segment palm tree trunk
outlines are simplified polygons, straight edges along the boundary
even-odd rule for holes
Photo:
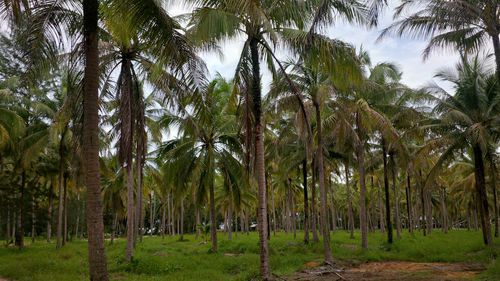
[[[356,113],[356,118],[357,132],[360,142],[357,148],[358,167],[359,171],[360,191],[360,217],[361,239],[361,245],[363,249],[368,249],[368,228],[367,221],[366,198],[365,171],[364,154],[364,142],[362,125],[360,121],[359,113]]]
[[[350,234],[350,239],[354,239],[354,216],[353,211],[352,200],[351,189],[349,179],[349,161],[345,159],[344,164],[345,171],[346,185],[346,189],[348,204],[348,226]]]
[[[317,169],[317,162],[316,156],[313,157],[312,171],[312,175],[311,196],[311,214],[310,218],[311,224],[311,229],[313,237],[313,242],[316,242],[315,243],[319,241],[317,230],[317,225],[316,198],[316,191]]]
[[[389,184],[388,175],[387,161],[387,157],[385,140],[383,137],[381,142],[383,157],[383,163],[384,183],[385,199],[386,217],[386,221],[387,233],[388,243],[393,243],[393,230],[391,221],[390,206]]]
[[[411,181],[409,171],[407,173],[407,181],[406,196],[408,223],[408,229],[411,234],[413,231],[413,219],[411,207]]]
[[[382,233],[385,232],[385,228],[384,215],[382,199],[381,192],[382,192],[380,184],[378,184],[378,199],[379,217],[380,229]],[[373,181],[373,175],[372,177],[372,183]]]
[[[198,240],[201,235],[201,227],[200,229],[201,224],[200,211],[199,206],[196,205],[196,202],[195,204],[195,208],[196,208],[195,212],[196,226],[196,235],[195,239]]]
[[[479,204],[479,210],[484,243],[489,246],[492,245],[492,239],[490,221],[488,201],[486,192],[485,181],[484,166],[482,148],[478,145],[473,146],[474,160],[475,173],[476,185],[476,190],[478,198]]]
[[[164,203],[162,206],[162,211],[161,228],[161,237],[164,238],[166,230],[165,231],[166,226],[165,222],[166,218],[166,208]],[[196,225],[200,224],[198,222],[199,217],[199,213],[197,210],[196,214],[196,218],[197,220]],[[196,240],[198,237],[198,231],[197,233]]]
[[[63,211],[63,236],[62,245],[64,246],[68,240],[68,233],[67,214],[67,176],[65,173],[64,178],[64,183],[63,200],[64,204]]]
[[[498,81],[500,81],[500,40],[498,34],[498,33],[492,36],[491,35],[492,39],[493,47],[495,56],[496,68],[496,73]]]
[[[78,238],[79,231],[80,217],[80,195],[78,191],[77,194],[77,205],[76,216],[77,214],[75,225],[75,232],[74,236],[77,240]]]
[[[57,233],[57,242],[56,247],[57,249],[61,248],[64,244],[63,243],[63,228],[64,206],[64,167],[62,146],[62,142],[61,140],[60,151],[60,158],[59,173],[58,180],[59,178],[58,188],[59,186],[58,195],[58,210]]]
[[[83,7],[85,64],[84,74],[83,97],[83,147],[84,155],[83,164],[85,176],[85,182],[87,189],[87,212],[88,256],[90,281],[108,281],[107,265],[104,244],[104,230],[100,183],[99,162],[99,130],[98,125],[99,121],[98,110],[99,63],[98,42],[98,10],[99,4],[98,0],[83,0]]]
[[[332,183],[331,182],[331,177],[328,179],[330,180],[331,194],[331,217],[332,227],[332,231],[336,231],[337,229],[337,216],[335,207],[334,196],[334,188]]]
[[[316,100],[314,106],[315,106],[317,126],[317,142],[318,146],[317,151],[317,156],[318,172],[320,192],[321,226],[321,230],[323,238],[323,243],[325,263],[332,265],[333,263],[333,257],[331,252],[330,239],[330,234],[328,226],[327,217],[327,194],[325,184],[324,166],[323,159],[322,127],[321,122],[321,115],[319,105]]]
[[[53,186],[51,181],[51,185],[48,196],[48,201],[47,220],[47,242],[50,243],[52,231],[52,215],[53,195],[52,190],[53,192]]]
[[[143,160],[142,162],[144,152],[142,148],[141,141],[137,139],[137,155],[136,159],[137,177],[138,175],[137,184],[136,209],[135,215],[134,242],[138,239],[142,242],[143,233],[142,232],[143,221],[142,202],[142,196],[143,174]]]
[[[34,193],[33,191],[32,196],[32,202],[31,219],[31,237],[32,243],[35,243],[36,234],[35,227],[36,220],[35,209],[35,205],[36,205]]]
[[[125,170],[126,174],[126,178],[125,182],[127,189],[127,237],[125,259],[128,263],[132,261],[134,244],[134,198],[133,169],[130,160],[126,165]]]
[[[181,201],[180,219],[179,225],[180,233],[180,239],[178,240],[182,241],[185,239],[183,239],[184,229],[184,198],[182,198]]]
[[[228,226],[227,231],[228,229],[228,240],[231,241],[232,239],[232,219],[233,221],[232,215],[233,211],[232,210],[231,202],[230,201],[228,211],[228,215],[227,222]]]
[[[209,187],[209,191],[210,211],[210,226],[211,236],[212,252],[216,252],[217,250],[217,227],[216,222],[215,203],[214,186],[213,179]]]
[[[396,230],[397,238],[400,239],[401,235],[400,210],[399,212],[399,193],[396,185],[397,185],[396,181],[397,175],[396,164],[394,158],[394,152],[390,151],[389,154],[391,165],[392,182],[393,184],[394,199],[395,203],[394,202],[395,212],[395,218]]]
[[[425,202],[424,195],[424,187],[422,175],[422,171],[420,170],[419,172],[420,176],[419,180],[420,184],[420,188],[421,208],[421,212],[422,216],[421,220],[421,224],[420,226],[422,230],[424,236],[426,236],[426,231],[428,222],[426,214]]]
[[[491,185],[493,197],[494,213],[494,217],[495,229],[494,233],[495,237],[499,237],[499,211],[497,195],[496,184],[496,176],[497,178],[496,169],[496,165],[494,159],[493,153],[490,151],[488,151],[487,154],[490,170]]]
[[[264,130],[261,118],[262,114],[260,72],[260,62],[257,38],[251,38],[250,43],[250,47],[252,62],[252,90],[253,108],[255,121],[254,125],[255,147],[255,163],[258,187],[258,224],[260,247],[260,272],[263,280],[268,280],[270,276],[269,260],[268,233],[266,189],[265,169],[264,148]]]
[[[309,205],[307,181],[307,159],[303,159],[302,162],[303,183],[303,187],[304,191],[303,190],[304,202],[304,243],[307,244],[309,243]]]

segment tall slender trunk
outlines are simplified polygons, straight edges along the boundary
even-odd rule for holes
[[[107,265],[104,244],[104,230],[100,183],[99,164],[99,130],[98,125],[99,121],[98,110],[99,63],[98,42],[98,14],[99,0],[83,0],[84,41],[85,61],[83,93],[83,148],[84,154],[83,165],[87,190],[87,212],[88,256],[90,281],[108,281]]]
[[[127,221],[126,248],[125,259],[128,263],[132,261],[134,244],[134,196],[133,171],[131,161],[125,166],[126,178],[125,182],[127,189]]]
[[[143,150],[142,143],[138,138],[137,143],[137,155],[136,159],[137,179],[137,187],[136,204],[135,219],[134,238],[135,236],[134,242],[138,239],[141,243],[143,234],[142,231],[143,222],[142,201],[142,196],[143,174]]]
[[[391,165],[391,169],[393,188],[394,196],[395,218],[394,218],[396,226],[396,230],[397,238],[400,239],[401,235],[401,224],[400,220],[399,199],[399,191],[397,188],[397,173],[396,164],[394,158],[394,152],[390,150],[389,154]]]
[[[6,235],[5,233],[6,241],[6,245],[9,245],[11,242],[11,214],[10,209],[7,203],[7,210],[6,227]]]
[[[388,175],[387,159],[386,146],[385,140],[386,139],[382,138],[381,147],[382,145],[383,161],[384,185],[385,197],[386,219],[387,235],[388,243],[393,243],[393,230],[391,221],[390,206],[389,184]]]
[[[125,172],[125,184],[127,191],[127,228],[125,260],[128,262],[132,262],[134,244],[135,222],[134,182],[133,165],[133,151],[134,135],[133,122],[134,124],[132,101],[133,97],[132,72],[131,73],[132,64],[130,60],[124,57],[121,62],[120,101],[119,107],[121,127],[120,128],[120,160],[122,163],[122,168]]]
[[[63,142],[62,140],[64,136],[60,138],[61,140],[59,151],[60,157],[58,181],[58,209],[57,232],[57,241],[56,248],[60,248],[64,245],[63,240],[63,229],[64,207],[64,159]]]
[[[476,186],[477,197],[479,204],[479,210],[484,243],[489,246],[492,245],[492,239],[490,221],[488,201],[486,190],[485,181],[484,166],[482,148],[478,145],[474,145],[473,149]]]
[[[254,126],[255,148],[255,163],[258,187],[258,224],[260,247],[260,271],[262,279],[267,280],[270,278],[269,258],[268,233],[266,187],[265,171],[264,148],[264,131],[262,117],[260,64],[258,45],[258,38],[250,38],[250,49],[252,61],[252,90],[253,108],[255,121]]]
[[[63,200],[64,204],[63,211],[63,236],[62,245],[64,246],[68,240],[68,233],[67,214],[67,176],[65,173],[64,178],[64,183]]]
[[[309,243],[309,205],[307,181],[307,158],[306,158],[302,160],[302,166],[303,182],[304,210],[304,243],[307,244]]]
[[[496,69],[496,73],[498,81],[500,81],[500,40],[497,32],[496,34],[492,35],[490,35],[492,39],[493,46],[495,57]]]
[[[311,213],[310,217],[311,225],[311,229],[313,237],[313,242],[317,242],[319,241],[317,229],[317,225],[316,198],[316,192],[317,170],[317,162],[316,156],[313,157],[312,171],[312,175],[311,196]]]
[[[228,229],[228,240],[231,241],[232,239],[232,222],[233,218],[232,216],[233,212],[231,204],[231,201],[229,204],[227,221],[228,226],[227,231]]]
[[[349,161],[345,159],[344,164],[346,183],[346,188],[348,208],[348,226],[350,234],[350,239],[354,239],[354,218],[352,202],[352,197],[350,184],[349,179],[350,178],[349,171]]]
[[[427,230],[427,234],[431,234],[433,227],[433,215],[432,208],[431,195],[431,191],[424,188],[425,202],[424,206],[425,205],[427,217],[427,224],[426,222]]]
[[[331,177],[329,177],[331,190],[331,215],[332,227],[332,231],[336,231],[337,229],[337,216],[335,207],[334,196],[334,188],[332,183],[331,182]]]
[[[407,171],[407,179],[406,198],[407,211],[408,221],[408,229],[411,234],[413,231],[413,218],[411,206],[411,181],[409,171]]]
[[[164,203],[162,206],[162,211],[161,228],[161,237],[164,238],[166,231],[166,222],[165,224],[166,218],[166,207]],[[198,221],[199,216],[199,214],[197,211],[197,219]],[[199,224],[198,222],[197,220],[196,226],[197,230],[198,229],[197,225]],[[198,234],[196,238],[197,240],[198,236]]]
[[[424,195],[424,187],[422,175],[422,171],[420,170],[419,172],[420,176],[419,180],[420,184],[420,188],[421,208],[421,214],[422,212],[421,224],[420,226],[423,232],[423,235],[426,236],[426,231],[428,222],[427,220],[425,204]]]
[[[75,225],[75,232],[74,236],[77,240],[78,238],[79,231],[80,217],[80,195],[78,190],[77,197],[77,205],[76,216],[77,214]]]
[[[366,187],[365,180],[364,145],[364,134],[360,118],[358,113],[356,113],[356,118],[357,134],[360,142],[357,148],[358,167],[359,171],[360,191],[360,217],[361,239],[361,245],[363,249],[368,249],[368,231],[366,203]]]
[[[196,235],[195,239],[198,240],[201,235],[201,227],[200,229],[201,224],[200,211],[199,207],[198,207],[195,202],[195,211],[196,229]]]
[[[35,243],[36,233],[35,228],[36,218],[35,211],[35,207],[36,205],[34,192],[32,193],[32,197],[31,222],[31,239],[32,243]]]
[[[217,227],[216,222],[215,203],[214,186],[213,179],[211,183],[210,181],[209,191],[210,211],[210,225],[211,237],[212,251],[215,252],[217,251]]]
[[[333,264],[333,257],[331,252],[330,239],[330,234],[328,226],[327,217],[327,193],[325,185],[324,165],[323,160],[323,149],[322,134],[321,115],[319,105],[315,100],[316,121],[317,125],[317,145],[318,143],[317,154],[318,173],[320,192],[320,206],[321,214],[320,218],[321,222],[321,230],[323,238],[323,243],[325,263],[329,264]]]
[[[378,184],[378,203],[379,215],[379,219],[380,229],[382,233],[385,232],[384,212],[383,208],[382,197],[381,195],[382,191],[380,184]],[[373,175],[371,179],[372,181],[372,185],[373,183]]]
[[[493,197],[493,203],[494,209],[493,207],[494,215],[494,226],[495,228],[494,233],[495,237],[499,237],[499,209],[497,196],[496,181],[497,174],[496,171],[496,166],[493,153],[492,151],[488,151],[487,156],[489,164],[490,172],[490,178],[491,186]]]
[[[48,201],[47,220],[47,232],[46,230],[47,236],[47,242],[51,243],[49,242],[51,241],[52,227],[52,217],[53,197],[53,184],[51,180],[51,185],[48,196]]]
[[[183,236],[184,232],[184,198],[182,198],[181,201],[180,216],[179,224],[180,239],[178,240],[182,241],[184,240]]]
[[[150,193],[149,196],[150,200],[149,201],[150,204],[149,205],[150,209],[149,216],[150,214],[149,218],[150,232],[150,236],[152,236],[154,231],[154,218],[153,209],[154,211],[153,202],[153,193]]]

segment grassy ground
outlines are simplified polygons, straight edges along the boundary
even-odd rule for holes
[[[256,234],[233,236],[233,241],[228,241],[224,233],[219,233],[219,253],[209,253],[210,244],[204,244],[190,235],[185,236],[185,241],[178,241],[176,237],[145,237],[144,242],[138,245],[133,263],[128,264],[123,261],[125,242],[122,238],[113,245],[107,245],[108,267],[112,280],[250,280],[258,275],[258,238]],[[350,239],[347,233],[341,231],[332,234],[333,254],[336,259],[355,262],[397,260],[409,261],[444,262],[471,262],[484,264],[487,270],[480,275],[479,280],[500,280],[500,239],[495,240],[495,249],[484,249],[480,232],[453,231],[445,235],[437,230],[425,238],[420,233],[413,236],[406,233],[389,248],[384,242],[385,236],[379,233],[371,233],[369,239],[369,250],[363,252],[359,246],[359,232],[354,240]],[[87,254],[86,241],[74,241],[69,243],[62,249],[56,250],[54,244],[38,241],[22,251],[12,248],[0,248],[0,276],[8,279],[36,281],[40,280],[61,281],[87,280]],[[271,266],[273,273],[280,275],[290,274],[303,268],[306,262],[323,260],[321,243],[306,245],[302,244],[302,234],[298,234],[294,240],[293,234],[279,233],[270,240]]]

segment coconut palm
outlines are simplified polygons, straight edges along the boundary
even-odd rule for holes
[[[180,187],[189,184],[197,186],[196,190],[198,202],[202,201],[208,193],[210,212],[212,251],[217,252],[215,189],[216,169],[221,171],[225,186],[229,189],[235,190],[242,184],[241,165],[236,157],[241,153],[241,149],[237,133],[237,126],[232,103],[228,102],[232,91],[232,85],[219,76],[208,85],[205,94],[192,98],[193,113],[188,110],[182,110],[179,115],[167,115],[162,122],[179,125],[180,132],[179,137],[167,142],[160,147],[159,152],[172,169],[170,176]]]
[[[475,53],[483,47],[491,40],[494,50],[497,73],[497,77],[500,81],[500,41],[499,37],[500,31],[500,20],[499,16],[500,10],[500,4],[496,1],[486,0],[472,1],[454,0],[450,1],[444,0],[405,0],[396,8],[394,16],[398,20],[382,32],[381,37],[394,33],[400,36],[405,34],[416,37],[431,38],[428,45],[424,51],[424,57],[428,57],[431,52],[437,48],[454,49],[467,53]]]
[[[487,64],[487,59],[482,59],[478,54],[470,59],[464,57],[454,70],[442,70],[435,75],[441,79],[452,83],[456,94],[452,95],[439,86],[433,85],[428,89],[439,98],[435,111],[440,118],[428,127],[438,131],[442,135],[438,140],[445,144],[446,149],[441,156],[427,178],[427,185],[434,178],[444,162],[448,161],[457,149],[466,148],[471,149],[472,157],[474,161],[474,167],[476,195],[479,202],[483,240],[486,245],[492,245],[488,198],[487,198],[485,177],[484,158],[490,140],[497,141],[499,132],[498,121],[499,103],[496,78],[491,69]]]

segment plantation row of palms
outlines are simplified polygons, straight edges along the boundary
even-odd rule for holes
[[[210,236],[211,250],[217,252],[217,230],[222,227],[229,237],[256,229],[259,234],[261,278],[270,279],[268,240],[278,231],[304,233],[303,243],[323,243],[325,264],[334,264],[330,240],[331,231],[361,229],[361,248],[369,248],[368,231],[386,231],[389,244],[404,231],[421,231],[427,236],[436,228],[481,228],[485,245],[492,246],[492,234],[499,235],[496,181],[500,127],[500,99],[498,84],[500,78],[499,5],[496,1],[404,1],[395,9],[396,22],[381,33],[380,40],[387,36],[421,36],[430,39],[425,55],[437,48],[457,49],[461,59],[454,69],[438,71],[435,76],[453,87],[441,88],[437,83],[415,90],[401,83],[402,73],[395,62],[372,63],[367,51],[323,34],[327,28],[343,22],[373,27],[387,4],[383,1],[205,0],[190,1],[191,13],[173,17],[166,2],[156,0],[10,1],[0,3],[2,21],[8,25],[0,39],[0,192],[2,232],[7,242],[23,248],[25,236],[30,235],[33,243],[40,235],[50,242],[55,228],[57,249],[72,239],[88,237],[90,280],[108,280],[104,238],[126,237],[125,261],[132,262],[135,248],[144,235],[181,235],[194,231],[199,236]],[[204,52],[221,52],[221,43],[238,38],[244,41],[233,77],[210,76],[200,54]],[[273,75],[269,90],[263,93],[262,80],[263,67]],[[482,55],[492,41],[494,54]]]

